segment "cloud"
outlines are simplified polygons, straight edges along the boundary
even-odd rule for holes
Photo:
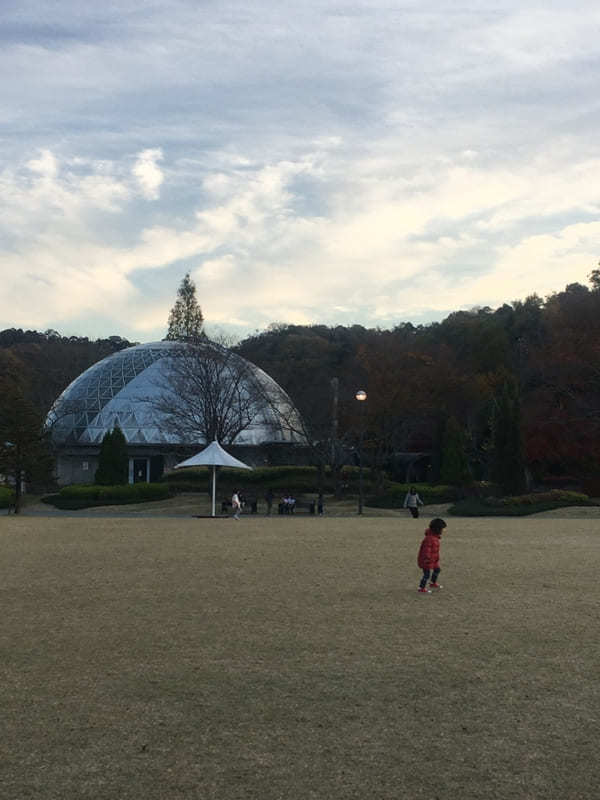
[[[108,333],[149,337],[162,335],[180,278],[191,269],[206,319],[253,330],[275,320],[392,325],[405,318],[437,319],[456,308],[498,303],[536,291],[545,293],[584,278],[598,258],[592,242],[600,209],[595,22],[600,14],[590,1],[577,8],[559,0],[546,9],[525,8],[514,0],[458,6],[445,0],[410,0],[402,4],[308,0],[290,11],[270,0],[258,0],[250,10],[236,3],[200,4],[186,0],[142,6],[130,0],[92,8],[66,0],[59,26],[38,0],[7,9],[0,68],[5,76],[3,158],[0,186],[1,277],[0,326],[64,327],[104,315]]]
[[[178,284],[174,279],[163,299],[153,295],[144,302],[136,286],[137,276],[182,265],[191,269],[207,320],[250,328],[265,326],[276,318],[299,323],[342,320],[385,325],[428,312],[443,312],[478,304],[494,305],[537,291],[552,291],[587,274],[598,229],[596,222],[568,223],[569,217],[593,210],[600,171],[600,160],[560,164],[544,158],[511,171],[506,165],[484,169],[472,158],[426,165],[405,175],[394,170],[392,160],[355,160],[353,170],[340,179],[345,156],[336,149],[328,152],[307,152],[298,160],[251,166],[245,162],[205,177],[200,198],[202,208],[164,224],[146,225],[123,163],[68,161],[81,171],[60,163],[50,151],[27,163],[37,177],[30,181],[17,172],[4,175],[5,197],[20,195],[21,216],[11,219],[17,245],[2,257],[10,306],[5,311],[12,324],[45,326],[44,320],[79,318],[86,309],[92,313],[104,305],[127,320],[128,330],[147,332],[166,320]],[[137,232],[126,246],[110,235],[107,215]],[[303,201],[302,192],[319,190],[326,215],[313,215]],[[17,297],[28,296],[28,305],[17,311]],[[575,179],[581,189],[575,198],[568,193]],[[548,229],[547,233],[530,235],[531,225]]]
[[[571,7],[555,8],[520,8],[489,25],[477,46],[477,52],[494,53],[502,58],[504,62],[516,69],[545,69],[559,62],[572,58],[576,53],[579,58],[587,58],[597,54],[597,43],[594,30],[600,20],[600,14],[596,6],[590,5],[584,13],[580,8]]]
[[[161,149],[146,149],[140,153],[133,167],[132,171],[139,185],[143,195],[150,200],[156,200],[159,196],[159,188],[164,180],[164,175],[156,163],[164,158]]]
[[[58,172],[58,164],[54,155],[48,150],[43,150],[37,159],[32,159],[27,163],[27,167],[33,172],[50,179],[55,178]]]
[[[498,304],[497,298],[503,295],[506,301],[521,299],[534,292],[542,296],[564,288],[567,283],[584,281],[598,259],[598,243],[600,239],[600,221],[578,223],[560,228],[552,233],[527,236],[512,246],[504,248],[488,273],[473,280],[469,290],[475,304]]]

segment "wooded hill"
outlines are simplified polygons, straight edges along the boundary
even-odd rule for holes
[[[0,388],[3,380],[15,380],[26,389],[27,396],[37,410],[45,415],[54,401],[67,385],[91,365],[109,355],[133,344],[117,335],[105,339],[91,340],[86,337],[64,337],[52,329],[42,333],[33,330],[7,329],[0,332]]]
[[[448,469],[464,479],[494,479],[493,449],[498,460],[499,435],[507,452],[517,449],[534,480],[553,475],[566,482],[591,483],[600,472],[600,289],[596,271],[592,274],[592,288],[576,283],[545,299],[534,296],[494,309],[487,308],[453,313],[440,323],[416,326],[405,322],[390,330],[368,329],[358,325],[347,327],[277,325],[243,340],[235,350],[267,372],[286,390],[306,418],[317,461],[340,443],[340,453],[352,452],[361,434],[369,463],[374,467],[392,465],[395,454],[411,451],[431,452],[431,479],[448,478]],[[118,336],[93,341],[83,337],[63,337],[53,330],[44,333],[11,329],[0,332],[0,383],[17,376],[32,404],[43,414],[66,386],[88,366],[131,343]],[[361,405],[354,398],[358,388],[367,390],[368,401]]]

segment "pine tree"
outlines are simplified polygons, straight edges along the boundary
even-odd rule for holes
[[[177,293],[178,297],[170,312],[166,340],[193,342],[198,341],[202,335],[203,321],[203,315],[196,298],[196,287],[188,272],[183,279]]]
[[[525,488],[525,474],[523,460],[523,450],[521,428],[521,419],[520,400],[517,386],[515,380],[507,380],[495,402],[492,417],[492,479],[501,486],[507,494],[517,494]]]
[[[110,456],[112,436],[112,432],[108,431],[104,436],[102,440],[100,449],[98,467],[95,473],[95,483],[99,485],[111,485]]]
[[[106,433],[102,440],[99,457],[99,464],[95,474],[95,483],[99,485],[119,485],[128,483],[128,457],[126,447],[126,440],[120,428],[116,425],[113,431]]]
[[[469,465],[466,450],[464,433],[455,417],[451,417],[446,424],[443,437],[442,452],[442,461],[440,479],[444,483],[456,486],[461,486],[468,482],[470,475]]]
[[[115,426],[112,433],[112,466],[114,478],[114,484],[124,484],[128,483],[129,477],[129,459],[127,451],[127,443],[124,435],[119,426]]]

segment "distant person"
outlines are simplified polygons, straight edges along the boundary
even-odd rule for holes
[[[323,493],[319,492],[317,499],[317,511],[318,515],[323,515],[324,511],[324,500]]]
[[[265,494],[265,500],[267,504],[267,515],[271,515],[272,507],[274,499],[274,492],[270,487]]]
[[[231,502],[233,513],[233,519],[240,520],[240,514],[242,506],[240,498],[238,494],[237,490],[234,489]]]
[[[418,593],[431,593],[431,589],[439,589],[443,588],[437,582],[441,570],[440,565],[440,543],[442,532],[447,526],[444,520],[440,518],[435,518],[430,523],[427,529],[419,550],[417,562],[419,567],[423,570],[423,575],[419,585]],[[426,587],[429,580],[429,588]]]
[[[413,518],[419,518],[419,505],[424,505],[415,487],[411,487],[405,497],[404,504],[404,508],[408,508],[411,513]]]

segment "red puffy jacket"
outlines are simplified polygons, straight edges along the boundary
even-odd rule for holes
[[[428,528],[425,532],[425,536],[420,547],[417,560],[418,566],[422,569],[440,569],[440,539],[441,533],[436,533]]]

